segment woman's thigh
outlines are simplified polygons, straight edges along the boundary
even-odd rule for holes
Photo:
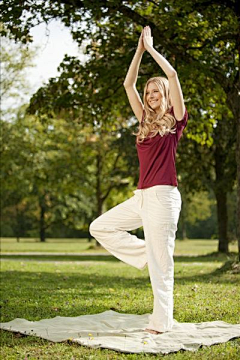
[[[90,226],[90,231],[96,229],[122,230],[129,231],[134,230],[142,226],[142,219],[137,206],[137,202],[136,195],[117,205],[101,215],[92,222]]]
[[[181,195],[177,187],[166,187],[166,188],[159,186],[155,186],[154,191],[150,193],[148,197],[148,201],[147,214],[148,220],[152,220],[152,226],[157,226],[165,224],[173,224],[177,226],[181,209],[181,205],[182,201],[181,199]]]
[[[143,223],[146,245],[148,256],[152,265],[157,264],[160,266],[163,272],[168,271],[173,265],[173,256],[175,244],[175,238],[179,216],[181,208],[181,195],[177,188],[171,187],[163,188],[156,186],[158,187],[154,187],[154,191],[149,192],[147,199],[147,205],[145,208],[143,219]]]

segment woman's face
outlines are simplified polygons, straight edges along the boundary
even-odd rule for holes
[[[146,99],[149,106],[155,111],[159,110],[161,102],[162,96],[156,84],[152,82],[150,82],[147,87],[146,94]]]

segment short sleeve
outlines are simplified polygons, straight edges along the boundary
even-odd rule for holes
[[[181,120],[177,120],[176,118],[176,133],[178,141],[179,141],[182,135],[183,131],[187,125],[188,118],[188,114],[186,106],[185,107],[185,112],[183,118]],[[174,112],[173,105],[170,110],[170,112],[175,118]]]

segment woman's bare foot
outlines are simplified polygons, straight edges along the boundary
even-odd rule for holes
[[[154,334],[158,335],[156,334],[161,334],[164,332],[159,332],[151,329],[147,329],[147,328],[143,331],[148,332]]]

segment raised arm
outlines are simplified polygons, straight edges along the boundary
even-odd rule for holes
[[[143,43],[143,31],[142,31],[135,54],[133,58],[123,84],[125,88],[131,107],[135,115],[139,122],[141,122],[142,118],[143,110],[144,107],[142,101],[138,92],[136,88],[136,85],[139,68],[143,53],[144,53],[145,49]]]
[[[185,108],[183,96],[181,86],[178,77],[177,73],[168,61],[159,53],[154,49],[153,44],[153,39],[151,36],[151,30],[149,26],[146,26],[143,30],[143,41],[145,49],[149,52],[165,73],[167,77],[169,82],[170,94],[174,110],[174,114],[177,120],[182,120],[185,112]]]

